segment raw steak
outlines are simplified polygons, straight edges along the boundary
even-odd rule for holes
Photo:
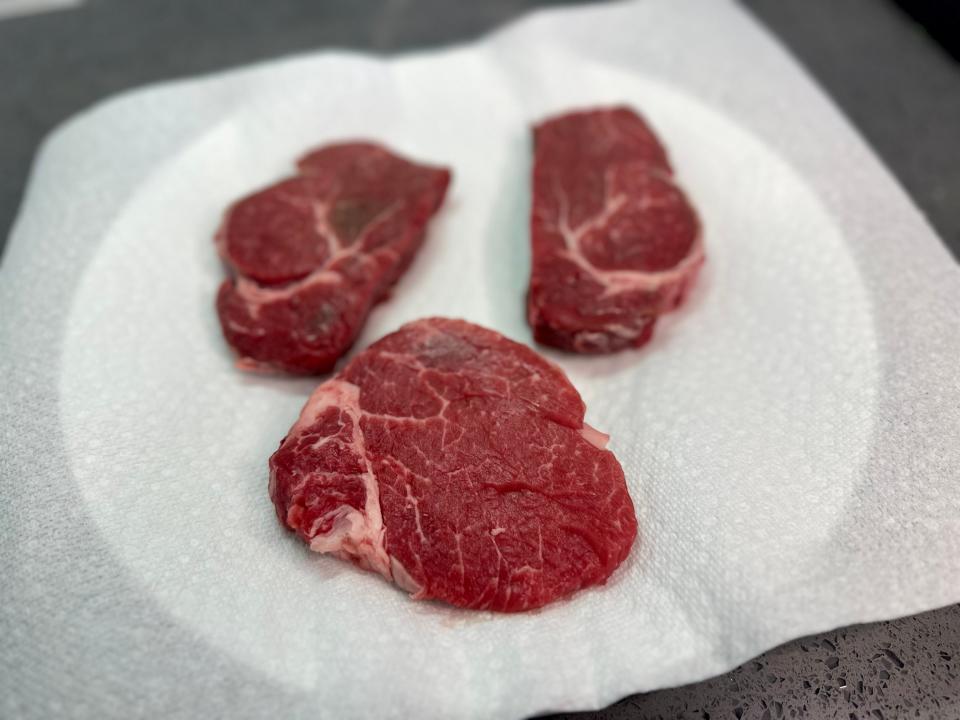
[[[426,224],[442,203],[451,176],[447,169],[412,163],[375,144],[356,142],[328,146],[307,155],[299,161],[299,174],[240,200],[229,209],[215,240],[221,256],[236,275],[222,283],[217,298],[217,308],[225,338],[240,356],[239,366],[249,369],[268,368],[297,373],[326,373],[354,341],[374,303],[382,299],[412,260],[423,240]]]
[[[281,521],[318,552],[332,553],[391,579],[418,599],[436,598],[461,607],[512,612],[536,608],[587,586],[603,583],[628,554],[638,528],[619,462],[604,446],[608,437],[583,423],[585,405],[562,371],[527,347],[465,321],[434,318],[410,323],[361,352],[336,377],[319,385],[270,462],[270,493]]]
[[[623,107],[570,113],[545,121],[534,128],[535,149],[531,227],[532,267],[527,306],[528,319],[538,342],[581,353],[611,352],[649,341],[657,316],[678,306],[704,260],[699,220],[681,189],[674,183],[666,151],[646,123],[633,111]]]

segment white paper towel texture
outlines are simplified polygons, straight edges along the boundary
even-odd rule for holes
[[[960,600],[960,271],[887,172],[792,60],[735,5],[724,2],[650,0],[537,14],[472,45],[385,60],[329,51],[138,91],[98,106],[57,131],[40,154],[0,277],[4,408],[0,408],[4,530],[0,694],[23,717],[41,717],[58,706],[76,717],[120,716],[125,709],[189,717],[211,708],[234,717],[519,717],[541,711],[600,707],[625,694],[709,677],[789,638],[848,623],[897,616]],[[570,376],[588,404],[588,422],[610,434],[639,513],[639,544],[608,585],[536,612],[510,616],[466,612],[414,601],[373,575],[308,551],[277,524],[266,490],[266,462],[317,381],[244,375],[235,370],[220,335],[212,300],[222,273],[211,238],[227,203],[290,172],[294,159],[307,148],[343,138],[372,137],[416,158],[453,167],[453,189],[413,267],[366,324],[358,349],[409,320],[435,314],[464,317],[530,343],[524,319],[531,122],[562,109],[625,102],[642,111],[666,143],[682,184],[703,217],[708,262],[687,304],[661,321],[649,347],[608,357],[577,357],[545,350]]]

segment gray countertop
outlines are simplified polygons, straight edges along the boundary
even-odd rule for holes
[[[277,0],[271,3],[174,0],[94,0],[78,8],[0,21],[0,167],[0,248],[14,219],[33,154],[43,136],[59,122],[107,95],[149,82],[207,72],[274,56],[328,46],[349,47],[383,52],[468,39],[537,6],[564,4],[534,0],[451,1],[447,0],[327,0]],[[960,254],[960,65],[894,4],[881,0],[783,2],[779,0],[744,0],[746,4],[801,60],[876,150],[954,252]],[[627,698],[606,709],[581,716],[601,718],[898,718],[960,718],[960,605],[903,619],[847,628],[788,643],[721,676],[696,684]]]

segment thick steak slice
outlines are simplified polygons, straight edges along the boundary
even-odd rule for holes
[[[697,215],[673,179],[666,152],[646,123],[633,111],[623,107],[570,113],[543,122],[534,128],[535,149],[531,227],[532,269],[527,302],[528,319],[537,341],[579,353],[609,352],[641,345],[650,339],[657,316],[678,306],[705,258]]]
[[[638,527],[618,460],[605,448],[606,436],[584,424],[584,403],[562,371],[529,348],[465,321],[434,318],[410,323],[370,346],[333,378],[318,386],[270,462],[270,493],[280,520],[317,551],[331,553],[382,574],[420,599],[436,598],[461,607],[512,612],[539,607],[587,586],[603,583],[630,552]]]
[[[226,340],[239,353],[241,366],[249,369],[268,368],[297,373],[326,373],[354,341],[373,305],[384,297],[412,260],[423,239],[427,223],[442,203],[451,175],[446,169],[412,163],[375,144],[357,142],[327,146],[309,154],[299,161],[299,174],[238,201],[227,212],[216,238],[219,253],[235,275],[221,284],[216,305]]]

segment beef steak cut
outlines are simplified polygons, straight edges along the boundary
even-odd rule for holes
[[[466,321],[433,318],[409,323],[359,354],[337,376],[318,386],[271,460],[269,490],[281,523],[296,532],[315,551],[336,554],[395,582],[418,599],[436,598],[460,607],[511,612],[539,607],[587,586],[604,583],[629,552],[638,527],[618,459],[604,447],[607,437],[584,423],[584,403],[562,371],[529,348]]]
[[[630,109],[620,107],[570,113],[544,121],[534,128],[535,149],[531,227],[532,267],[527,303],[528,320],[538,342],[581,353],[609,352],[644,344],[651,336],[657,316],[678,306],[704,260],[699,219],[680,188],[674,182],[666,151],[643,119]]]
[[[297,373],[326,373],[354,341],[373,305],[384,297],[412,260],[423,239],[427,224],[442,202],[451,176],[447,169],[412,163],[373,143],[355,142],[326,146],[307,155],[298,162],[299,174],[253,194],[232,205],[216,237],[217,250],[234,275],[221,285],[216,302],[224,336],[240,357],[241,368],[268,368]]]

